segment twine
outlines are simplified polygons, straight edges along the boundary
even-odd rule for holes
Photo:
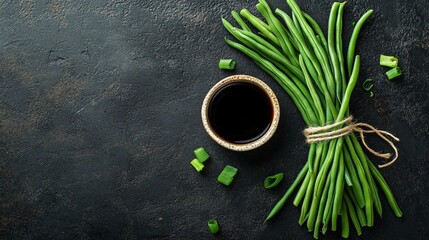
[[[398,150],[394,143],[387,137],[389,137],[396,141],[400,141],[400,139],[396,137],[392,134],[386,131],[381,130],[377,129],[371,125],[366,123],[356,123],[352,122],[353,118],[354,117],[350,116],[339,122],[336,122],[332,124],[318,127],[309,127],[304,130],[304,135],[306,136],[306,140],[308,144],[316,143],[333,139],[339,138],[343,136],[347,135],[353,132],[359,132],[362,142],[368,151],[369,151],[374,155],[381,158],[385,159],[389,159],[392,155],[391,153],[381,153],[374,150],[367,145],[364,134],[367,133],[374,133],[376,134],[391,146],[395,153],[395,157],[390,161],[384,164],[378,166],[381,168],[386,167],[392,164],[397,160],[398,156]],[[337,129],[336,128],[340,127],[345,124],[345,126],[341,128]]]

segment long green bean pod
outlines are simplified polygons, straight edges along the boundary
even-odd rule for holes
[[[308,14],[304,12],[302,12],[305,18],[310,25],[320,38],[321,40],[321,42],[324,47],[327,52],[328,50],[328,46],[327,41],[324,34],[322,30],[315,20]]]
[[[294,13],[295,13],[304,33],[315,50],[316,56],[322,64],[329,92],[332,99],[335,99],[335,84],[332,73],[329,66],[329,61],[327,56],[323,48],[317,41],[313,30],[306,21],[299,6],[298,6],[294,0],[287,0],[288,5],[289,5]]]
[[[335,41],[336,27],[337,15],[338,9],[340,5],[338,2],[334,2],[332,6],[330,15],[329,19],[328,30],[328,45],[329,53],[334,72],[335,86],[336,92],[336,96],[339,102],[341,102],[342,89],[342,85],[340,68],[338,56]]]
[[[267,38],[279,47],[280,44],[275,36],[271,31],[269,26],[258,18],[250,13],[247,9],[243,9],[240,11],[240,15],[241,15],[245,18]]]
[[[361,228],[356,212],[356,211],[351,200],[350,199],[347,194],[344,194],[343,197],[344,197],[344,201],[347,207],[350,217],[358,235],[359,237],[362,233]]]
[[[248,26],[243,20],[238,13],[234,10],[230,12],[232,13],[231,14],[235,20],[240,26],[243,30],[251,32],[251,30]]]
[[[354,28],[352,35],[349,42],[347,54],[347,60],[348,72],[349,76],[351,75],[354,58],[355,54],[355,50],[358,36],[363,25],[373,12],[372,8],[364,14],[355,25]]]
[[[390,188],[379,171],[369,159],[368,158],[366,159],[373,175],[375,179],[385,194],[387,200],[393,211],[397,217],[402,217],[402,212],[399,207],[394,196],[393,196],[392,192]]]
[[[341,218],[342,228],[342,232],[341,234],[343,238],[348,238],[349,236],[349,225],[348,208],[347,209],[346,205],[343,201],[342,206],[342,214]]]
[[[308,170],[308,163],[306,163],[300,172],[295,180],[289,188],[284,195],[276,204],[270,212],[268,216],[265,221],[269,220],[275,216],[278,212],[282,208],[289,197],[296,188],[301,181],[304,176]]]
[[[344,3],[340,3],[338,10],[336,24],[336,32],[335,36],[336,46],[336,50],[339,64],[341,77],[341,89],[340,100],[341,100],[345,91],[346,87],[346,75],[344,63],[343,43],[342,38],[343,20],[344,7],[346,3],[347,2],[342,2]],[[348,115],[348,113],[345,114]]]
[[[353,193],[350,188],[346,188],[347,193],[345,195],[351,200],[353,204],[356,208],[356,212],[360,225],[363,227],[367,225],[367,223],[364,211],[362,209],[358,204]]]

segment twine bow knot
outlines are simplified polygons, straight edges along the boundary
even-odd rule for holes
[[[374,133],[376,134],[391,146],[394,151],[394,158],[390,161],[384,164],[378,166],[381,168],[386,167],[392,164],[397,160],[398,156],[398,150],[392,140],[399,141],[401,140],[389,132],[377,129],[371,125],[366,123],[356,123],[352,122],[353,118],[354,117],[350,116],[339,122],[323,126],[315,127],[309,127],[304,130],[304,134],[306,138],[308,144],[339,138],[343,136],[347,135],[353,132],[359,132],[362,142],[368,151],[369,151],[374,155],[381,158],[386,159],[391,158],[392,154],[390,153],[381,153],[374,150],[368,146],[365,140],[365,133]],[[336,128],[340,127],[344,124],[344,127],[337,129]],[[392,139],[387,138],[389,137]]]

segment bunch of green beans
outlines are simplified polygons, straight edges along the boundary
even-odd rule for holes
[[[355,48],[361,27],[374,10],[367,11],[355,25],[345,58],[344,58],[342,38],[344,3],[333,3],[329,18],[327,39],[316,21],[309,15],[301,10],[295,0],[286,0],[292,11],[291,16],[279,9],[272,10],[265,0],[260,0],[256,7],[263,18],[260,19],[244,8],[240,12],[232,11],[232,16],[239,27],[235,27],[225,19],[222,19],[224,27],[239,41],[235,42],[225,38],[227,44],[248,56],[261,68],[274,78],[292,99],[308,126],[321,126],[340,121],[349,116],[349,101],[359,76],[360,56],[355,54]],[[330,226],[333,231],[337,231],[337,221],[341,226],[341,235],[346,238],[349,236],[349,224],[352,223],[358,235],[362,233],[361,228],[365,226],[371,227],[374,223],[374,210],[382,218],[382,208],[378,189],[383,191],[395,215],[400,218],[402,214],[389,187],[376,166],[367,157],[354,133],[332,140],[310,144],[308,158],[306,163],[290,187],[270,212],[266,220],[272,219],[284,205],[288,198],[297,190],[293,203],[296,206],[301,206],[299,225],[306,223],[308,230],[313,232],[314,238],[318,238],[320,232],[325,233]]]

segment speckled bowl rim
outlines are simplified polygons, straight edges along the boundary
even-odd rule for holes
[[[236,151],[247,151],[255,149],[261,146],[267,142],[274,134],[278,126],[280,117],[280,109],[278,100],[275,94],[270,87],[261,80],[252,76],[246,75],[233,75],[223,79],[216,84],[210,89],[205,98],[203,102],[201,111],[202,121],[205,129],[208,134],[215,142],[224,147],[231,150]],[[208,117],[208,111],[210,104],[211,100],[218,90],[227,85],[235,82],[243,82],[250,83],[257,86],[263,90],[269,97],[271,104],[273,108],[273,118],[270,126],[266,133],[259,138],[254,141],[248,143],[242,144],[237,144],[228,142],[223,139],[215,133],[210,124]]]

